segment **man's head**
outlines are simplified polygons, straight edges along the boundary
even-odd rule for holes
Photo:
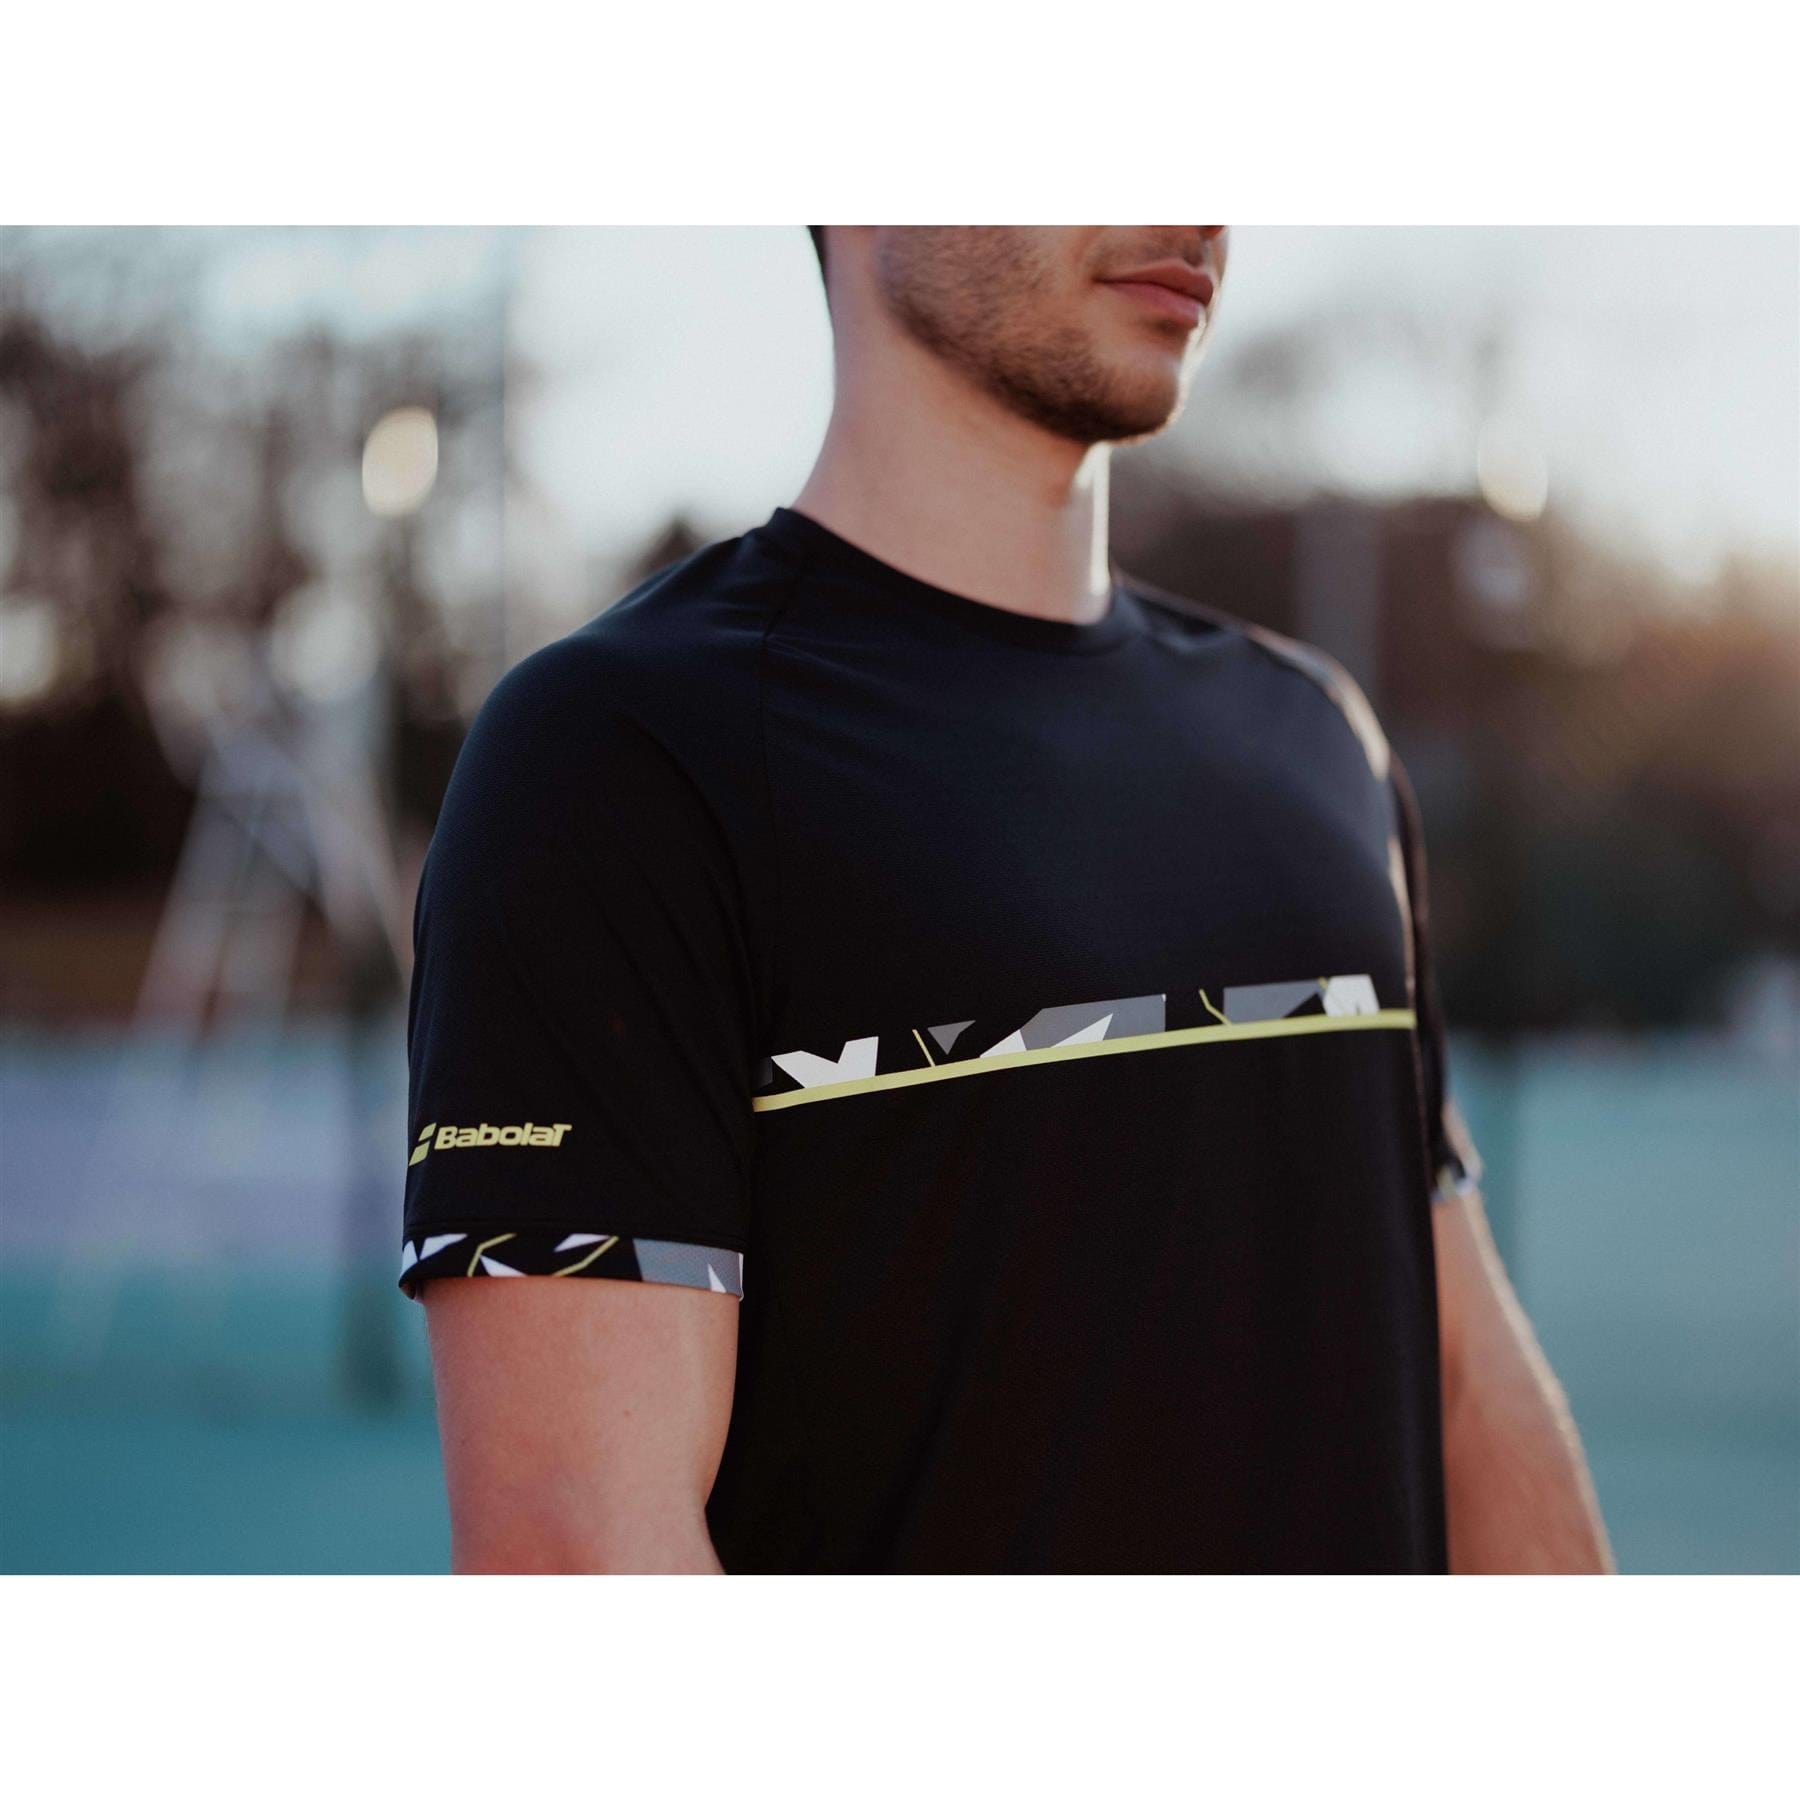
[[[1051,432],[1082,444],[1136,439],[1165,427],[1180,409],[1215,304],[1227,257],[1227,228],[1199,226],[922,227],[812,227],[836,310],[840,294],[878,310],[883,320],[1014,412]]]

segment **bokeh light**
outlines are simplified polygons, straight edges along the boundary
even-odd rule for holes
[[[1491,508],[1502,517],[1526,524],[1542,517],[1548,500],[1549,476],[1547,460],[1533,433],[1517,421],[1497,417],[1483,426],[1477,442],[1476,471],[1480,491]]]
[[[0,600],[0,707],[25,707],[50,692],[59,676],[61,662],[57,611],[49,601],[21,596],[10,596]]]
[[[376,622],[377,595],[359,595],[344,586],[319,583],[301,588],[288,597],[271,629],[269,648],[271,671],[290,693],[316,705],[328,705],[350,696],[375,673],[381,648]]]
[[[438,471],[438,432],[435,417],[424,407],[408,406],[389,412],[372,428],[364,448],[362,467],[363,496],[370,511],[380,518],[399,518],[416,511],[432,490]]]

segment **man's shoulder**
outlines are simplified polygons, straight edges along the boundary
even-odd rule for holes
[[[628,684],[676,679],[687,686],[709,674],[723,674],[754,662],[769,627],[785,602],[792,584],[792,569],[771,555],[755,531],[709,544],[652,573],[583,624],[538,652],[550,672],[567,679]]]
[[[1360,684],[1338,660],[1320,648],[1183,595],[1179,595],[1133,577],[1125,577],[1128,587],[1158,627],[1184,637],[1223,639],[1262,663],[1303,679],[1341,714],[1361,745],[1374,776],[1385,781],[1392,756],[1386,735]]]
[[[650,574],[573,634],[615,654],[653,656],[660,650],[725,656],[745,642],[758,642],[793,590],[796,569],[760,529],[708,544]]]
[[[714,543],[648,577],[597,616],[524,656],[501,676],[478,709],[458,760],[459,784],[521,791],[551,786],[565,791],[564,805],[641,775],[649,765],[677,768],[690,783],[722,805],[733,799],[756,760],[743,752],[758,730],[762,641],[785,599],[785,572],[743,538]]]
[[[753,533],[712,543],[656,571],[584,623],[528,654],[503,675],[481,710],[510,716],[535,715],[569,726],[623,712],[655,725],[672,725],[699,710],[753,704],[762,642],[785,600],[791,576],[761,548]]]

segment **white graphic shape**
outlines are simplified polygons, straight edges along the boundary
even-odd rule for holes
[[[1105,1037],[1114,1015],[1109,1013],[1096,1021],[1061,1040],[1054,1047],[1102,1041]]]
[[[1366,974],[1328,978],[1324,984],[1323,1003],[1327,1016],[1338,1017],[1377,1013],[1380,1009],[1371,979]]]
[[[776,1065],[806,1088],[871,1077],[875,1074],[879,1036],[847,1041],[837,1061],[804,1051],[776,1055],[772,1059]]]

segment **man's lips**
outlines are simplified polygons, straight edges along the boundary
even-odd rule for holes
[[[1102,279],[1102,283],[1152,311],[1193,328],[1214,299],[1215,285],[1212,275],[1178,259],[1145,266]]]

